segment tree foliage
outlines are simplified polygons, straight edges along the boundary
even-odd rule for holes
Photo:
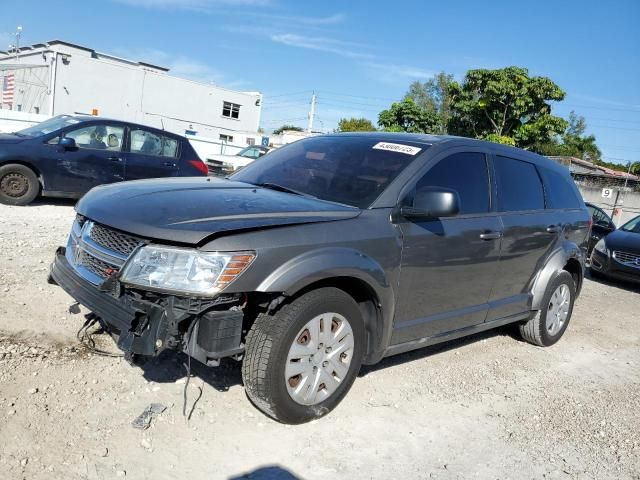
[[[530,77],[526,68],[514,67],[493,70],[481,69],[468,71],[462,83],[451,82],[448,92],[451,98],[451,118],[449,122],[449,132],[458,135],[479,138],[486,138],[490,135],[497,137],[512,137],[517,147],[530,148],[537,143],[543,143],[565,131],[568,125],[564,119],[551,115],[551,105],[547,102],[564,100],[565,92],[547,77]]]
[[[274,130],[273,129],[273,134],[279,135],[280,134],[287,130],[292,131],[299,131],[299,132],[303,131],[303,128],[296,126],[288,124],[285,124],[278,128]]]
[[[451,114],[451,100],[449,91],[449,87],[453,80],[453,75],[442,72],[424,82],[415,81],[411,84],[404,98],[413,100],[416,105],[428,112],[436,113],[439,117],[439,123],[437,131],[434,133],[446,134],[448,124]]]
[[[438,114],[432,111],[428,111],[420,107],[410,98],[406,98],[401,102],[394,102],[389,109],[381,111],[379,115],[378,124],[386,131],[420,133],[437,133],[439,124],[439,118]]]
[[[568,125],[563,133],[552,138],[545,142],[541,142],[534,145],[533,150],[540,154],[547,155],[570,156],[589,160],[598,163],[601,161],[601,153],[596,144],[596,139],[594,135],[585,135],[586,129],[586,123],[584,117],[579,116],[572,110],[569,116]]]
[[[375,127],[369,119],[363,118],[341,118],[338,124],[337,132],[363,132],[376,131]]]

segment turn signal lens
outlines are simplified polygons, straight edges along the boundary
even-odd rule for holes
[[[248,267],[255,257],[254,255],[248,254],[238,254],[233,256],[222,271],[214,287],[220,290],[224,289],[227,285],[233,281]]]

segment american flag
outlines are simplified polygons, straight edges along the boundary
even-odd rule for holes
[[[15,81],[15,76],[12,72],[4,75],[3,79],[2,88],[2,104],[13,104],[14,99]]]

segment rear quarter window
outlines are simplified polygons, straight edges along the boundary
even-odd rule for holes
[[[564,175],[546,168],[539,168],[544,181],[548,208],[553,209],[582,208],[582,201],[572,179],[568,174]]]

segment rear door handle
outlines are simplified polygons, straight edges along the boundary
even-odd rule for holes
[[[479,235],[482,240],[493,240],[498,239],[502,237],[502,232],[497,232],[493,231],[495,232],[485,232]]]
[[[562,226],[552,225],[551,225],[546,228],[546,232],[551,233],[558,233],[561,227]]]
[[[108,160],[112,162],[122,162],[122,158],[120,157],[114,156],[110,156],[112,157],[108,157]]]
[[[170,167],[176,167],[176,163],[170,161],[166,161],[164,164],[165,166]]]

